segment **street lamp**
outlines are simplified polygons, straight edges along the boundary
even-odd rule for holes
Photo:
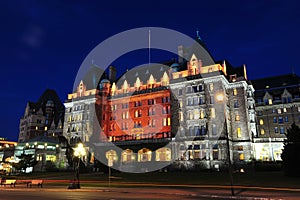
[[[234,196],[233,179],[232,170],[232,166],[230,152],[229,135],[227,127],[227,119],[226,112],[225,101],[225,97],[223,93],[220,93],[216,95],[216,100],[219,102],[223,102],[224,104],[224,113],[225,127],[226,139],[227,151],[228,157],[227,155],[229,172],[230,179],[230,183],[231,195]]]
[[[86,152],[84,147],[82,143],[78,143],[76,147],[74,149],[74,156],[78,158],[77,161],[77,165],[75,167],[75,175],[77,182],[76,188],[80,189],[79,173],[80,162],[81,158],[82,157],[86,155]]]

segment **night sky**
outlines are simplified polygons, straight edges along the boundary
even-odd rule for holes
[[[75,0],[65,1],[47,0],[43,1],[35,0],[30,1],[0,0],[0,30],[1,102],[2,108],[0,132],[0,136],[13,140],[17,140],[19,129],[19,119],[24,114],[26,103],[30,101],[37,101],[46,88],[55,89],[63,102],[66,98],[68,93],[72,91],[75,76],[82,62],[89,52],[102,41],[115,34],[133,28],[153,26],[173,29],[195,38],[197,28],[201,37],[216,60],[226,59],[235,67],[246,63],[249,79],[291,73],[292,69],[300,76],[299,58],[300,36],[300,21],[299,6],[296,1],[261,0],[257,1],[158,1],[142,1],[138,0],[120,1],[79,1]],[[134,67],[135,63],[130,59],[123,59],[117,68],[120,72],[127,68]],[[149,59],[145,54],[145,64]],[[162,60],[171,59],[166,57]]]

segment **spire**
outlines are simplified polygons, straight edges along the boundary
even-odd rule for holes
[[[199,30],[197,28],[196,32],[197,40],[202,40],[199,34]]]

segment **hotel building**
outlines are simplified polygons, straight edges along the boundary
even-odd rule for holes
[[[290,128],[292,123],[294,123],[300,127],[300,78],[294,74],[289,74],[278,76],[265,78],[252,81],[254,88],[255,86],[256,116],[258,134],[253,139],[254,158],[259,161],[281,161],[281,154],[284,147],[283,142],[286,137],[287,129]]]
[[[178,50],[179,57],[178,61],[173,60],[169,62],[136,68],[126,72],[116,80],[114,68],[110,68],[109,76],[102,76],[99,86],[92,89],[85,89],[90,87],[84,80],[79,83],[76,91],[68,95],[68,99],[65,104],[66,110],[64,130],[64,134],[71,143],[80,141],[87,142],[86,146],[93,147],[92,153],[104,163],[124,171],[147,171],[146,163],[153,163],[158,166],[172,163],[172,167],[189,169],[190,168],[213,169],[220,170],[228,165],[228,151],[232,162],[237,165],[244,165],[252,160],[252,145],[253,137],[257,136],[256,130],[254,88],[248,80],[245,65],[237,68],[232,67],[227,61],[215,62],[201,41],[199,39],[196,44],[188,48],[180,46]],[[89,110],[93,107],[97,116],[100,127],[98,132],[90,128],[95,121],[89,122]]]

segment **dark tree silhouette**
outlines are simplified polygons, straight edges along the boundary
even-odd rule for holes
[[[19,171],[22,170],[20,171],[25,171],[27,167],[33,167],[37,164],[38,160],[37,162],[33,154],[22,154],[19,156],[17,157],[21,160],[17,163],[13,163],[12,165],[15,169]]]
[[[300,176],[300,169],[299,171],[300,165],[300,129],[294,122],[289,129],[288,129],[286,134],[286,138],[284,142],[284,148],[281,157],[282,157],[285,174],[289,176]]]

